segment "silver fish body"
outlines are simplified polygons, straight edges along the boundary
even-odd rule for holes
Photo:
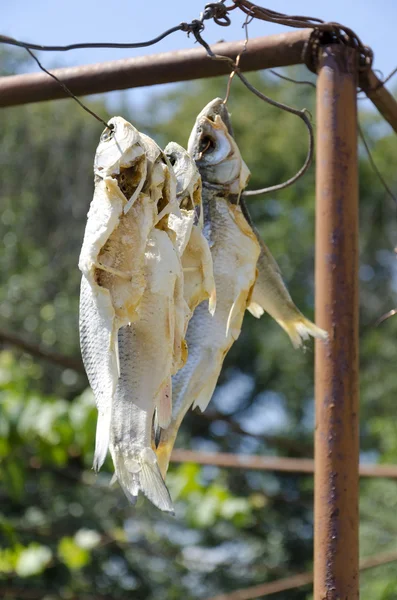
[[[115,474],[129,500],[134,502],[140,490],[161,510],[173,512],[172,503],[158,467],[156,455],[152,449],[152,425],[157,402],[165,401],[162,393],[169,385],[169,379],[172,368],[174,349],[173,327],[175,304],[174,299],[175,289],[181,268],[179,258],[167,233],[155,228],[149,238],[145,254],[147,286],[138,310],[139,317],[135,322],[120,329],[118,335],[119,347],[120,374],[112,406],[111,435],[110,449],[115,467]]]
[[[298,348],[311,336],[323,340],[328,339],[328,334],[305,317],[295,305],[283,280],[280,268],[266,245],[261,238],[253,223],[244,200],[240,198],[239,203],[247,222],[254,233],[260,246],[260,253],[257,265],[257,277],[252,292],[251,300],[248,309],[256,318],[261,317],[265,311],[286,331],[294,347]],[[233,132],[230,118],[221,99],[215,99],[202,112],[211,111],[211,118],[216,119],[216,115],[220,115],[229,135],[233,138]],[[212,170],[208,167],[205,174],[200,168],[204,186],[209,178],[215,185],[220,175],[225,177],[225,172]],[[225,139],[223,144],[218,144],[217,153],[224,151]],[[194,158],[199,159],[201,149],[197,149]],[[216,151],[212,156],[212,160],[216,160]],[[244,169],[241,177],[245,176]],[[211,142],[211,135],[207,139]],[[211,161],[211,155],[207,158]]]
[[[108,121],[114,131],[105,130],[98,146],[94,162],[95,182],[94,196],[90,206],[84,238],[79,260],[79,267],[82,272],[79,321],[80,325],[80,342],[83,360],[89,381],[94,393],[98,410],[98,416],[94,468],[99,469],[105,459],[109,441],[112,398],[116,387],[119,373],[117,351],[117,329],[129,320],[143,293],[144,283],[138,273],[143,269],[143,262],[133,265],[127,252],[120,253],[119,236],[130,238],[134,231],[139,234],[134,214],[124,210],[128,203],[132,206],[140,194],[146,175],[146,161],[145,152],[136,129],[119,116]],[[140,225],[156,216],[146,199],[142,197],[138,211],[141,215]],[[123,185],[118,181],[124,172],[131,183],[128,196],[122,191]],[[124,306],[126,298],[130,298],[129,307]],[[150,231],[150,223],[146,223],[145,229]],[[129,245],[135,245],[133,239]],[[134,285],[130,283],[134,276]]]
[[[149,236],[159,221],[176,207],[176,181],[167,158],[154,141],[139,132],[129,123],[120,117],[115,117],[108,122],[113,129],[106,129],[101,137],[94,160],[95,184],[94,198],[91,203],[79,262],[82,278],[80,301],[80,339],[83,360],[91,387],[95,395],[98,412],[94,468],[98,470],[105,460],[108,448],[113,410],[112,406],[120,373],[118,331],[140,319],[142,313],[138,311],[146,289],[148,273],[147,256],[147,244]],[[179,344],[172,328],[170,324],[174,345]],[[179,281],[177,289],[183,288],[183,282]],[[173,321],[179,324],[179,320],[172,317]]]
[[[212,316],[208,309],[208,301],[203,301],[196,309],[187,329],[188,358],[186,364],[173,378],[173,407],[171,424],[161,435],[157,453],[161,472],[165,475],[176,436],[184,415],[191,406],[205,409],[213,394],[226,354],[239,335],[244,314],[256,276],[256,265],[260,250],[257,240],[237,204],[242,190],[246,184],[249,172],[233,139],[229,134],[222,116],[228,118],[227,112],[219,99],[209,104],[198,116],[189,141],[188,151],[196,160],[203,182],[204,233],[210,245],[213,263],[216,292],[216,309]]]

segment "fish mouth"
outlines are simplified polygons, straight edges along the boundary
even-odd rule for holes
[[[198,116],[198,121],[201,117],[205,117],[211,121],[215,122],[215,117],[218,115],[221,119],[225,125],[229,134],[234,137],[232,125],[231,124],[230,115],[224,102],[221,98],[216,98],[207,104]]]
[[[196,163],[202,176],[203,186],[221,190],[223,194],[236,196],[236,204],[249,176],[249,171],[242,158],[233,136],[229,113],[222,99],[216,98],[206,105],[197,117],[196,122],[189,137],[188,146],[188,151]]]
[[[220,98],[215,98],[204,107],[197,117],[188,141],[188,151],[199,167],[202,158],[205,153],[209,154],[214,149],[221,138],[223,138],[222,149],[222,155],[225,151],[227,146],[229,147],[226,154],[221,156],[224,160],[231,149],[231,142],[234,138],[229,113],[222,99]],[[215,156],[218,153],[213,153],[210,163],[219,162]]]

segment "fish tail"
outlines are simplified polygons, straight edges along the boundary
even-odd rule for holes
[[[126,496],[131,503],[134,504],[140,491],[159,509],[174,514],[174,510],[169,492],[162,477],[157,460],[156,455],[151,448],[143,448],[139,453],[132,456],[113,448],[112,454],[117,478]]]
[[[96,432],[95,451],[94,455],[93,468],[95,471],[99,471],[105,460],[108,451],[110,435],[111,414],[110,410],[106,412],[98,412]]]
[[[320,328],[300,314],[291,320],[276,320],[279,324],[286,332],[289,336],[294,347],[297,348],[301,347],[304,341],[308,340],[311,336],[318,339],[326,340],[328,336],[327,332]]]

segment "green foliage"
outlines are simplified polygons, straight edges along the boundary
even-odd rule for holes
[[[0,573],[6,574],[9,573],[14,573],[20,577],[25,578],[42,573],[51,561],[52,555],[51,551],[48,547],[32,542],[26,548],[18,544],[12,548],[0,549]]]
[[[60,541],[58,545],[58,555],[61,561],[71,570],[80,569],[88,563],[90,559],[90,555],[87,549],[82,548],[75,542],[73,538],[69,537],[63,537]]]
[[[6,588],[11,599],[29,584],[30,598],[138,598],[142,600],[197,600],[312,568],[312,477],[230,470],[186,464],[171,467],[168,482],[176,504],[176,518],[161,514],[142,498],[131,508],[118,487],[109,487],[112,470],[110,459],[97,477],[91,469],[96,417],[92,395],[83,376],[43,361],[37,361],[25,353],[10,348],[0,354],[0,595]],[[0,256],[0,328],[13,330],[29,341],[69,355],[79,356],[77,322],[80,273],[76,267],[93,186],[92,161],[100,133],[99,125],[71,101],[63,101],[3,110],[0,162],[1,197],[0,236],[4,246]],[[178,436],[178,446],[235,452],[287,456],[311,456],[313,419],[313,347],[304,352],[294,352],[285,333],[266,315],[258,322],[247,314],[241,336],[229,354],[214,398],[205,416],[189,412]],[[374,320],[395,305],[395,214],[364,153],[360,151],[361,225],[361,438],[363,457],[382,462],[397,462],[396,408],[397,378],[395,374],[397,319],[390,319],[375,329]],[[254,221],[281,267],[294,300],[308,317],[313,317],[314,175],[313,167],[299,183],[279,193],[249,200]],[[272,185],[290,177],[304,162],[307,142],[304,127],[295,117],[263,104],[234,81],[229,102],[237,141],[252,173],[251,188]],[[212,98],[224,94],[225,79],[176,86],[175,91],[155,98],[138,122],[127,110],[115,109],[163,145],[172,139],[185,145],[197,112]],[[378,480],[361,482],[361,545],[363,557],[396,549],[396,482]],[[395,138],[379,126],[379,119],[372,113],[364,113],[362,121],[377,163],[389,184],[396,191]],[[253,74],[248,78],[273,98],[314,111],[313,90]],[[397,594],[395,563],[362,574],[363,600],[393,600]],[[307,600],[311,593],[305,588],[288,593],[288,600]],[[10,72],[16,65],[7,57],[4,68]],[[105,116],[105,105],[98,101],[94,108]]]
[[[186,515],[186,521],[191,527],[204,528],[212,527],[222,519],[230,521],[238,527],[245,525],[251,522],[252,509],[255,503],[246,498],[233,496],[226,485],[217,481],[207,485],[201,479],[202,470],[197,464],[185,463],[173,471],[167,481],[172,497],[176,500],[185,500],[188,504]]]

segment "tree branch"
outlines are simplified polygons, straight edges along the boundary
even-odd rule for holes
[[[42,346],[27,341],[12,333],[0,330],[0,342],[17,347],[33,356],[40,358],[64,368],[70,369],[80,373],[85,374],[84,366],[81,360],[56,352],[47,349]]]

